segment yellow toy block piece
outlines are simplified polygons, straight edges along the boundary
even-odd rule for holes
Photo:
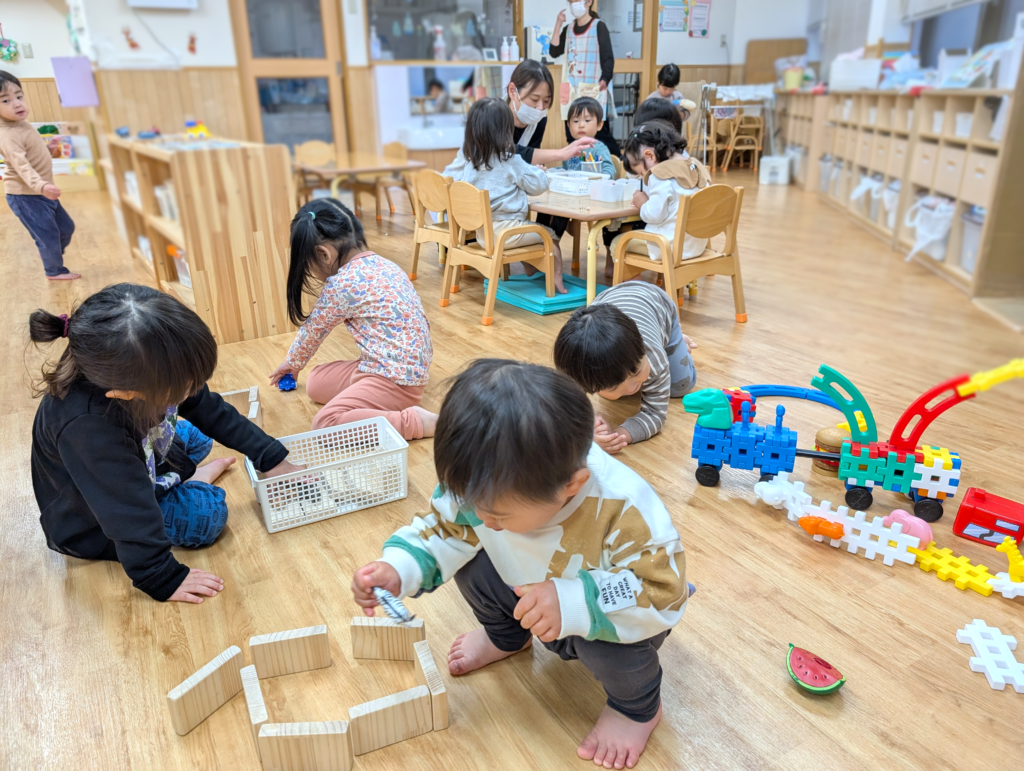
[[[941,468],[945,470],[951,470],[953,467],[953,456],[948,448],[921,445],[920,450],[924,456],[924,466],[933,466],[932,460],[937,458],[941,460]]]
[[[867,423],[862,412],[858,410],[855,414],[860,432],[865,432],[867,429]],[[848,421],[842,422],[835,427],[849,432],[851,429]]]
[[[991,596],[993,588],[987,581],[994,577],[984,565],[973,566],[967,557],[955,557],[949,548],[938,549],[933,541],[924,550],[908,547],[908,551],[913,553],[918,557],[917,564],[925,572],[934,571],[940,580],[947,581],[953,578],[955,587],[962,590],[970,589],[984,596]]]
[[[978,392],[986,391],[994,386],[1015,378],[1024,378],[1024,358],[1013,360],[1002,366],[991,370],[977,373],[971,376],[969,380],[959,385],[956,390],[960,396],[968,396]]]
[[[996,546],[996,550],[1006,554],[1009,562],[1008,573],[1011,581],[1016,582],[1024,582],[1024,560],[1015,541],[1012,537],[1006,537],[1001,544]]]

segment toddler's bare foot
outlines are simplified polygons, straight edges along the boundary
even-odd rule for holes
[[[214,460],[197,468],[196,472],[189,481],[199,481],[213,484],[231,465],[235,463],[235,458],[231,457],[227,457]]]
[[[449,670],[452,675],[463,675],[513,655],[520,651],[513,651],[509,652],[498,649],[490,640],[483,628],[477,628],[456,638],[452,645],[448,656]],[[524,650],[532,645],[532,636],[520,650]]]
[[[538,269],[534,266],[528,263],[522,263],[523,268],[525,276],[531,276],[537,273]]]
[[[634,767],[645,748],[651,733],[660,721],[662,714],[661,706],[653,719],[645,723],[633,721],[606,705],[595,726],[577,749],[578,756],[583,759],[592,759],[595,765],[618,769]]]
[[[567,290],[565,287],[563,278],[561,273],[557,273],[554,277],[554,285],[556,293],[563,294],[567,294]]]
[[[438,419],[438,414],[429,411],[419,406],[414,406],[413,409],[420,418],[423,428],[423,437],[428,438],[434,436]]]
[[[74,280],[80,278],[81,274],[76,273],[72,272],[65,273],[51,276],[46,276],[47,279],[52,281],[67,280]]]

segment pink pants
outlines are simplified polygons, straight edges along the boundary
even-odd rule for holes
[[[325,406],[313,418],[312,429],[318,429],[376,417],[384,417],[406,440],[423,438],[422,420],[413,408],[421,402],[424,391],[424,386],[402,386],[380,375],[358,371],[359,360],[349,361],[337,361],[316,366],[309,375],[306,384],[307,395],[314,401]]]

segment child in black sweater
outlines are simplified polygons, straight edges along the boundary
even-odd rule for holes
[[[31,460],[33,486],[48,547],[75,558],[119,560],[135,586],[158,601],[203,602],[203,596],[215,596],[224,586],[220,577],[180,564],[171,553],[171,546],[197,547],[213,543],[226,524],[225,492],[211,483],[235,460],[227,457],[197,468],[212,447],[212,438],[250,457],[257,469],[271,476],[302,470],[286,460],[288,449],[250,422],[205,385],[217,365],[217,346],[208,328],[195,313],[170,296],[140,285],[118,284],[90,296],[69,318],[38,310],[30,316],[30,337],[39,344],[67,337],[68,344],[56,365],[43,370],[42,399],[34,421]]]

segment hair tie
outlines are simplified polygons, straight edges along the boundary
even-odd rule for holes
[[[311,218],[315,220],[315,214],[313,210],[308,211],[308,212],[311,217]]]
[[[64,338],[68,338],[69,322],[69,316],[66,314],[62,314],[58,317],[63,321],[63,332],[61,336]]]

